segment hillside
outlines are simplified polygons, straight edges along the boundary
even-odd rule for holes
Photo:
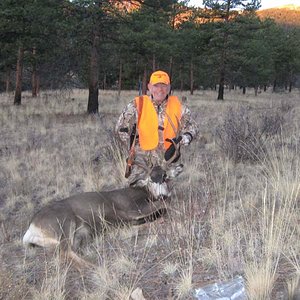
[[[295,26],[300,26],[300,7],[292,4],[287,4],[289,5],[280,6],[268,9],[262,9],[257,11],[258,16],[263,19],[270,18],[275,19],[276,23]],[[136,1],[124,1],[119,7],[124,11],[129,12],[138,8],[140,4]],[[180,14],[177,15],[175,23],[181,23],[189,17],[191,13],[191,10],[187,9],[187,11],[183,10]],[[198,23],[206,23],[209,12],[210,10],[200,9],[206,17],[204,18],[198,18]]]
[[[286,6],[274,7],[276,8],[265,9],[257,11],[258,16],[263,19],[270,18],[274,19],[277,23],[286,25],[299,26],[300,26],[300,6],[290,5],[284,5]]]

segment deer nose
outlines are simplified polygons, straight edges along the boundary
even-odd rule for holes
[[[166,173],[161,167],[157,166],[152,169],[152,172],[150,176],[151,176],[151,180],[156,183],[161,184],[164,182],[165,182],[166,178]]]
[[[161,177],[156,177],[155,180],[155,182],[159,184],[163,184],[165,182],[165,178],[167,178],[163,175],[159,176]]]

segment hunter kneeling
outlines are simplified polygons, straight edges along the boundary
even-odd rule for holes
[[[130,102],[124,109],[118,120],[115,130],[117,135],[124,144],[129,152],[125,177],[127,178],[131,186],[138,185],[145,175],[145,165],[149,168],[156,166],[167,166],[169,177],[175,177],[182,172],[183,166],[179,161],[181,145],[189,145],[196,136],[198,131],[196,122],[192,119],[190,110],[186,105],[182,104],[177,96],[170,95],[171,88],[169,75],[163,71],[155,71],[151,76],[148,85],[150,96],[145,95],[137,97]]]

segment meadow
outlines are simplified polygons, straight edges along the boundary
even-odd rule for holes
[[[173,183],[172,200],[166,216],[152,223],[128,227],[110,228],[82,250],[81,256],[95,264],[98,268],[79,272],[70,265],[61,263],[56,253],[39,249],[23,249],[22,238],[33,214],[47,203],[81,192],[115,189],[127,185],[124,177],[126,152],[119,145],[114,136],[114,126],[124,106],[136,95],[136,91],[122,91],[120,96],[114,91],[100,91],[99,115],[90,116],[86,114],[87,90],[43,91],[36,99],[24,92],[21,106],[13,106],[13,94],[0,94],[0,299],[129,299],[135,288],[141,288],[145,299],[192,299],[195,289],[211,283],[229,280],[239,275],[244,278],[248,298],[252,300],[283,299],[300,299],[299,283],[300,275],[300,229],[299,225],[300,147],[300,91],[273,93],[269,90],[255,96],[252,90],[243,96],[240,90],[226,91],[225,101],[216,101],[216,91],[195,91],[193,96],[186,92],[173,94],[187,97],[187,102],[200,129],[198,138],[189,146],[182,150],[183,172]]]

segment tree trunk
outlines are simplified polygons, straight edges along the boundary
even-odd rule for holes
[[[40,77],[41,76],[37,75],[37,93],[39,96],[40,92]]]
[[[142,94],[145,95],[146,95],[147,91],[147,71],[145,66],[144,70],[142,84]]]
[[[103,82],[102,89],[105,90],[106,90],[106,81],[107,77],[105,72],[103,78]]]
[[[254,88],[255,92],[255,96],[257,96],[258,92],[258,87],[256,85]]]
[[[156,71],[156,59],[155,54],[153,54],[152,59],[152,72]]]
[[[180,69],[179,73],[180,79],[180,90],[182,93],[184,85],[183,75],[181,74],[183,74],[182,69],[183,67],[181,63],[180,65]]]
[[[264,92],[268,91],[267,90],[267,86],[265,84],[264,86]]]
[[[224,34],[223,47],[221,56],[221,60],[220,65],[221,63],[220,72],[219,87],[217,100],[224,100],[224,90],[225,78],[226,62],[227,48],[227,44],[228,34],[226,30],[225,30]],[[225,24],[229,22],[230,8],[231,4],[231,0],[227,0],[226,9],[225,20]]]
[[[292,90],[292,82],[290,82],[289,85],[289,92],[293,91]]]
[[[122,62],[120,58],[119,67],[119,72],[118,87],[118,94],[120,97],[122,86]]]
[[[246,93],[246,87],[244,85],[242,89],[243,89],[243,95],[247,94]]]
[[[98,99],[99,92],[98,85],[99,72],[98,59],[98,52],[99,36],[95,33],[94,32],[93,42],[91,52],[90,62],[89,81],[89,88],[88,107],[87,112],[90,114],[94,114],[98,113],[98,109],[99,104]]]
[[[36,48],[34,47],[32,51],[33,56],[32,73],[32,97],[37,97],[38,81],[38,77],[36,67]]]
[[[24,49],[21,47],[19,47],[18,52],[17,64],[16,69],[16,84],[14,101],[14,105],[21,105],[22,84],[23,63],[24,53]]]
[[[224,34],[223,50],[222,51],[220,65],[220,70],[219,87],[217,100],[224,100],[224,89],[225,79],[226,61],[227,42],[228,35],[226,31]],[[227,7],[227,12],[226,22],[228,22],[229,12],[229,1],[231,0],[228,0]]]
[[[173,58],[171,55],[169,62],[169,72],[168,70],[171,81],[172,83],[172,78],[173,64]]]
[[[194,72],[193,59],[191,59],[190,70],[190,94],[193,95],[194,89]]]
[[[38,74],[37,71],[36,72],[32,74],[32,97],[37,97],[38,94],[39,96],[40,90],[40,79]]]
[[[276,92],[277,83],[276,78],[273,83],[273,92]]]
[[[218,96],[217,100],[224,100],[224,87],[225,77],[224,70],[221,70],[220,75],[219,85]]]
[[[6,72],[5,88],[6,93],[9,93],[10,89],[10,69],[7,69]]]
[[[143,86],[141,77],[139,74],[138,82],[138,86],[139,96],[143,95],[142,94],[142,86]]]

